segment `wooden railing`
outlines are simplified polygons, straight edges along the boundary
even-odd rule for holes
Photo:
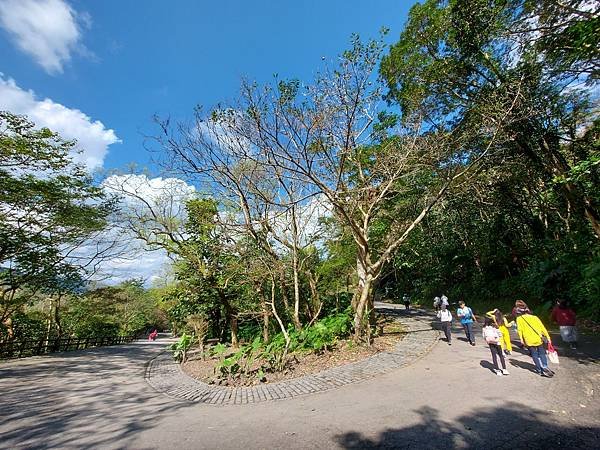
[[[0,343],[0,359],[20,358],[62,351],[71,351],[89,348],[121,344],[133,341],[137,337],[133,336],[124,336],[102,337],[78,338],[74,337],[62,338],[31,340],[12,341]]]

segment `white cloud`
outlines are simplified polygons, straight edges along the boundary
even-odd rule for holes
[[[50,74],[62,73],[64,64],[70,61],[73,52],[88,55],[92,53],[80,42],[82,35],[80,26],[89,27],[92,21],[88,14],[78,14],[65,0],[0,0],[0,24],[11,37],[20,50],[29,55]]]
[[[152,207],[162,209],[167,206],[171,209],[163,213],[173,215],[179,215],[183,209],[183,205],[195,192],[195,187],[178,178],[165,178],[159,177],[153,178],[149,178],[145,175],[127,174],[122,175],[112,175],[108,177],[103,181],[102,185],[108,192],[122,195],[122,202],[129,207],[144,208],[148,206],[139,200],[140,197],[146,200]]]
[[[166,273],[165,269],[171,261],[163,249],[149,251],[143,243],[133,238],[130,232],[115,226],[110,227],[98,233],[76,247],[68,248],[63,248],[63,252],[71,263],[84,269],[89,279],[107,285],[114,285],[133,278],[144,279],[147,285],[150,285]]]
[[[85,165],[89,169],[101,168],[108,149],[109,145],[120,142],[114,131],[106,128],[102,122],[94,121],[80,110],[68,108],[47,98],[43,100],[38,100],[33,91],[20,88],[12,78],[5,79],[0,72],[0,109],[9,111],[16,114],[25,115],[39,127],[46,127],[59,134],[66,139],[74,139],[78,141],[77,149],[82,152],[74,156],[74,160]]]
[[[185,217],[185,201],[192,197],[196,191],[194,187],[177,178],[149,178],[145,175],[126,174],[122,175],[112,175],[102,182],[102,187],[107,193],[119,195],[121,199],[121,213],[114,218],[115,226],[111,232],[114,236],[118,236],[119,240],[127,243],[126,251],[118,257],[103,262],[96,278],[107,284],[117,284],[125,280],[133,278],[144,278],[149,285],[157,280],[171,261],[164,249],[152,249],[142,241],[137,239],[128,228],[128,220],[137,221],[137,226],[145,226],[151,229],[162,227],[160,217],[166,218],[171,217],[181,224]],[[157,220],[152,219],[149,207],[158,216]],[[145,217],[148,221],[139,221]]]
[[[135,278],[145,280],[145,284],[149,286],[160,278],[165,271],[165,266],[171,263],[171,261],[164,250],[144,251],[141,245],[136,252],[125,258],[116,258],[103,263],[101,269],[95,278],[108,285],[115,285],[127,280]]]

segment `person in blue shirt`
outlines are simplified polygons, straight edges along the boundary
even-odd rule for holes
[[[470,307],[466,306],[464,301],[459,301],[459,307],[457,310],[457,316],[461,322],[467,338],[469,342],[473,346],[475,346],[475,337],[473,331],[473,324],[476,319],[475,315]]]

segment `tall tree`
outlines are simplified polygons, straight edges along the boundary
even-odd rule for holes
[[[62,291],[68,283],[63,281],[84,276],[86,269],[93,269],[93,264],[111,252],[111,245],[98,245],[92,254],[77,252],[104,229],[107,215],[112,211],[113,205],[84,169],[73,163],[72,153],[75,142],[66,140],[47,129],[37,129],[27,118],[0,111],[0,321],[4,321],[31,298],[31,293],[39,290]]]
[[[594,233],[600,238],[600,219],[597,194],[583,190],[569,179],[569,175],[582,163],[598,174],[596,168],[587,164],[594,161],[593,147],[581,145],[581,130],[591,127],[593,114],[583,82],[594,83],[599,55],[596,46],[599,8],[597,2],[549,1],[536,2],[520,0],[499,1],[430,0],[412,7],[407,25],[399,40],[382,61],[381,73],[389,89],[387,99],[400,105],[404,117],[419,114],[426,118],[431,127],[455,129],[459,127],[467,127],[486,135],[492,122],[501,128],[494,164],[504,164],[518,155],[534,168],[541,183],[548,183],[554,178],[563,178],[565,182],[555,186],[564,201],[565,207],[586,217]],[[508,115],[505,107],[496,108],[496,114],[481,114],[482,109],[490,110],[490,105],[502,105],[514,101],[514,107]],[[567,37],[574,33],[580,37],[569,45]]]
[[[421,128],[422,120],[415,116],[391,138],[385,133],[395,122],[393,116],[381,111],[381,87],[374,78],[383,48],[381,42],[363,42],[355,36],[352,48],[342,55],[337,66],[318,75],[313,84],[302,87],[298,81],[276,81],[275,85],[260,87],[253,83],[243,83],[240,101],[228,107],[218,107],[205,118],[199,117],[194,127],[176,135],[165,125],[162,143],[182,172],[200,179],[207,175],[209,186],[226,187],[237,197],[248,230],[265,249],[277,254],[269,242],[269,215],[249,214],[254,200],[259,209],[273,202],[259,196],[248,197],[258,184],[255,175],[261,180],[273,181],[273,198],[282,198],[277,193],[290,189],[286,205],[291,216],[318,196],[347,228],[356,245],[356,287],[354,299],[356,339],[370,339],[370,320],[373,310],[373,289],[391,257],[450,187],[478,164],[492,145],[497,131],[493,124],[489,127],[487,140],[476,147],[467,127],[454,133]],[[392,199],[402,199],[398,211],[386,208]],[[468,157],[464,157],[466,147],[473,147]],[[505,106],[508,111],[512,107],[509,101]]]

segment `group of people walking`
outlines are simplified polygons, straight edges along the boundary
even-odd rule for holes
[[[554,351],[550,335],[541,320],[533,314],[526,303],[521,300],[517,300],[512,311],[513,321],[508,321],[501,311],[496,308],[486,313],[482,330],[482,336],[491,353],[495,373],[500,376],[509,374],[506,365],[505,356],[512,355],[512,346],[509,327],[516,326],[522,349],[527,349],[535,365],[536,372],[543,377],[552,377],[555,373],[548,367],[547,348],[550,352]],[[572,348],[576,348],[577,342],[576,320],[574,312],[565,301],[559,300],[550,317],[559,325],[563,341],[569,343]],[[434,305],[448,344],[452,346],[452,339],[451,326],[453,318],[446,295],[434,298]],[[464,301],[460,301],[456,314],[462,326],[469,344],[475,346],[475,335],[473,331],[473,326],[477,319],[471,308],[466,305]]]

